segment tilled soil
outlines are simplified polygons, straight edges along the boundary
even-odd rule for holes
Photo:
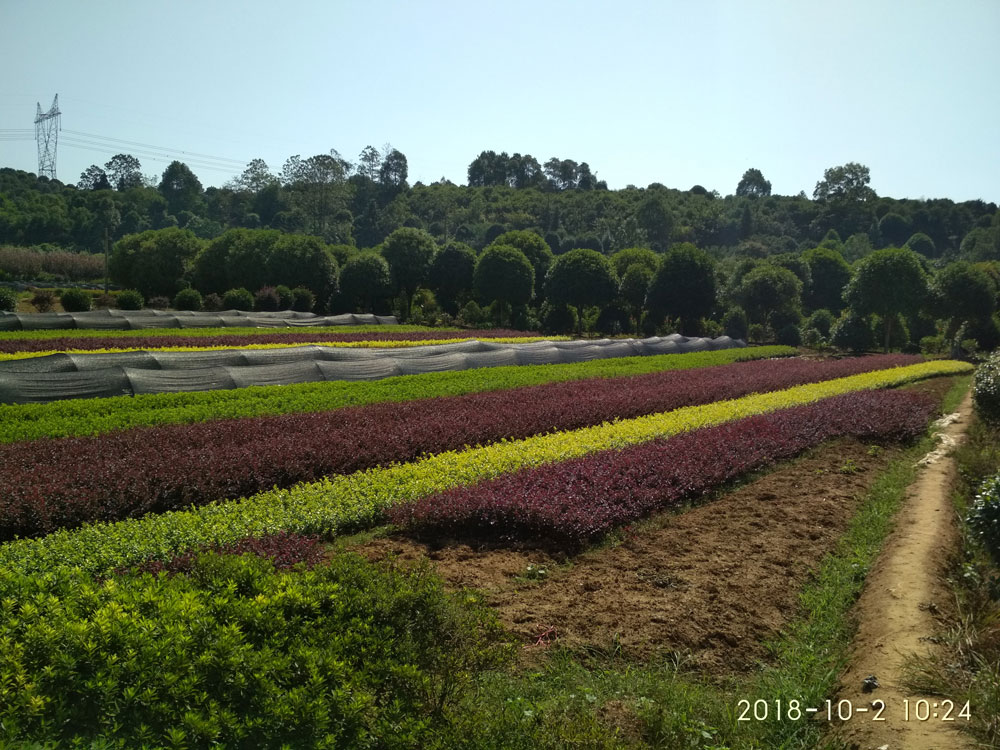
[[[600,547],[571,558],[557,552],[532,549],[511,550],[465,541],[440,540],[432,544],[397,535],[363,544],[359,551],[371,560],[392,556],[402,563],[428,557],[449,586],[480,589],[506,626],[522,638],[529,651],[552,643],[604,652],[614,649],[639,661],[661,656],[688,659],[691,666],[713,673],[745,672],[767,656],[765,641],[773,639],[796,612],[799,591],[823,556],[834,549],[868,487],[896,452],[841,439],[721,496],[681,512],[665,513],[625,531],[622,543]]]

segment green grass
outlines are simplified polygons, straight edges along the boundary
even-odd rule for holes
[[[582,363],[499,367],[392,377],[372,382],[336,381],[189,393],[169,393],[94,399],[75,399],[42,404],[0,405],[0,442],[12,442],[49,437],[96,435],[112,431],[162,424],[193,423],[209,420],[313,412],[383,402],[396,402],[599,377],[621,377],[670,370],[691,369],[746,360],[793,355],[793,348],[772,346],[693,353],[600,359]]]

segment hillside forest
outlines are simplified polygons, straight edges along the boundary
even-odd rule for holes
[[[175,160],[158,179],[143,175],[138,159],[125,153],[87,169],[74,186],[8,168],[0,169],[0,282],[17,287],[102,283],[106,272],[116,289],[137,290],[143,305],[195,309],[311,309],[317,312],[392,312],[409,322],[500,326],[557,333],[729,335],[745,339],[861,350],[876,348],[935,352],[995,348],[1000,342],[996,312],[1000,285],[1000,210],[983,200],[895,199],[874,193],[868,168],[855,162],[826,169],[811,195],[776,196],[761,170],[749,169],[726,196],[698,185],[682,190],[659,184],[610,190],[586,162],[484,151],[469,164],[467,186],[442,180],[409,185],[406,155],[388,145],[380,151],[369,145],[352,164],[335,151],[306,158],[291,156],[277,173],[259,158],[225,186],[205,188],[188,166]]]

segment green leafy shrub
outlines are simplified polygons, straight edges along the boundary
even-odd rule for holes
[[[921,353],[928,355],[944,354],[947,349],[944,336],[939,335],[921,337],[919,344]]]
[[[35,307],[38,312],[43,313],[51,311],[55,305],[56,296],[53,291],[46,289],[37,289],[34,293],[31,299],[31,304]]]
[[[254,296],[253,307],[254,311],[273,312],[278,311],[280,306],[280,299],[275,287],[271,286],[265,286],[258,290]]]
[[[995,561],[1000,565],[1000,473],[982,482],[976,495],[968,518],[969,526],[978,537],[988,552]]]
[[[973,401],[977,414],[983,421],[995,426],[1000,425],[1000,352],[994,352],[986,362],[979,366],[974,377],[973,392]]]
[[[292,290],[293,300],[292,309],[301,312],[311,312],[316,302],[315,296],[311,290],[303,287],[297,287]]]
[[[565,304],[559,305],[546,302],[543,306],[541,312],[541,320],[543,332],[550,334],[570,334],[577,330],[578,316],[576,310]]]
[[[292,309],[295,299],[292,291],[287,285],[279,285],[274,289],[279,299],[279,310],[288,310]]]
[[[203,299],[201,294],[197,289],[191,288],[180,290],[175,296],[173,302],[173,307],[177,310],[198,311],[203,308]]]
[[[83,312],[91,310],[93,299],[92,295],[81,289],[72,288],[64,291],[60,297],[60,301],[63,307],[66,312]]]
[[[818,309],[809,316],[803,326],[804,329],[813,328],[817,330],[825,338],[829,338],[831,329],[836,320],[833,314],[828,309]]]
[[[427,566],[408,573],[374,565],[355,555],[339,555],[327,565],[284,573],[256,555],[199,555],[186,575],[125,574],[97,582],[71,567],[59,567],[43,578],[0,572],[0,595],[6,609],[0,624],[0,684],[14,685],[0,705],[0,743],[47,742],[63,747],[87,746],[98,737],[110,747],[415,747],[427,744],[451,707],[478,673],[507,664],[512,652],[492,614],[473,596],[447,594]]]
[[[794,346],[800,346],[802,342],[801,334],[798,326],[793,323],[787,323],[778,331],[776,339],[779,345]]]
[[[851,313],[846,313],[831,327],[831,342],[836,348],[857,352],[862,352],[870,350],[875,347],[875,336],[870,322],[867,318]]]
[[[203,309],[207,311],[217,312],[223,309],[223,300],[217,293],[210,293],[203,298]]]
[[[252,311],[254,306],[254,297],[246,288],[237,288],[228,290],[223,297],[222,304],[224,309],[231,310]]]
[[[145,301],[142,295],[138,290],[132,289],[127,289],[117,294],[117,305],[120,310],[140,310],[143,308]]]
[[[739,339],[746,340],[748,333],[748,319],[745,311],[739,307],[733,307],[728,310],[723,317],[722,322],[725,334],[734,339]]]
[[[477,302],[470,301],[462,307],[458,314],[458,319],[462,325],[474,327],[478,327],[488,322],[488,316]]]
[[[12,289],[5,287],[0,287],[0,311],[15,312],[17,308],[18,296]]]

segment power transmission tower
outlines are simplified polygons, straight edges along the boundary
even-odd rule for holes
[[[37,106],[37,112],[35,120],[35,135],[38,151],[38,177],[45,176],[52,180],[56,180],[56,156],[58,133],[61,126],[61,114],[58,104],[58,94],[56,94],[49,112],[43,113],[39,102]]]

